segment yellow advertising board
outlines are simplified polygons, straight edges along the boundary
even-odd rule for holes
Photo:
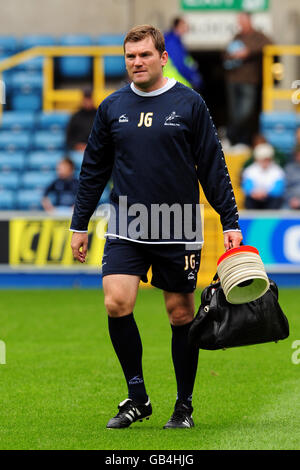
[[[55,219],[20,219],[16,218],[9,221],[9,264],[15,266],[23,265],[48,266],[55,265],[66,266],[79,265],[73,258],[70,246],[72,232],[69,231],[70,224],[69,220]],[[89,240],[88,255],[86,263],[88,266],[100,267],[105,242],[104,235],[106,226],[106,222],[103,218],[99,220],[91,220],[89,227]]]

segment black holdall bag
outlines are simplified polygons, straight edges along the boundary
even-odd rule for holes
[[[217,279],[217,273],[212,283],[203,290],[201,297],[201,304],[192,324],[189,331],[189,342],[191,346],[201,349],[214,350],[271,342],[276,342],[284,339],[289,336],[289,326],[288,321],[278,302],[278,289],[276,283],[270,279],[270,286],[266,293],[256,300],[247,303],[239,304],[232,304],[227,301],[222,288],[220,282],[213,282]]]

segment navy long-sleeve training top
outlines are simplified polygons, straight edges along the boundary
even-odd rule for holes
[[[81,169],[78,189],[70,231],[87,231],[88,223],[98,203],[105,186],[111,177],[114,184],[110,201],[119,212],[119,196],[126,196],[128,206],[138,203],[148,208],[150,213],[152,204],[179,204],[183,209],[185,204],[193,206],[193,219],[199,199],[199,181],[210,204],[220,216],[223,231],[239,230],[238,213],[235,198],[220,142],[214,124],[204,101],[199,94],[170,78],[164,87],[148,93],[137,90],[132,83],[113,93],[102,102],[98,109],[85,152]],[[155,242],[174,242],[174,234],[171,229],[171,237],[166,241],[162,235]],[[119,231],[118,223],[114,234],[125,237]],[[181,241],[201,241],[188,239],[183,234]],[[145,241],[145,237],[140,238]]]

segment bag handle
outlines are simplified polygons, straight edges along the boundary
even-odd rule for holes
[[[217,272],[216,272],[211,283],[214,283],[219,281],[220,280]],[[240,246],[243,246],[244,245],[243,241],[241,241]]]

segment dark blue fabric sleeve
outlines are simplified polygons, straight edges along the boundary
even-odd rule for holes
[[[89,220],[93,213],[97,205],[105,187],[111,176],[114,161],[113,150],[113,146],[109,126],[107,122],[107,118],[105,105],[102,103],[98,109],[90,136],[85,150],[79,178],[79,185],[75,202],[74,211],[71,224],[71,230],[86,231],[88,226]]]
[[[240,229],[238,219],[238,211],[228,170],[222,148],[218,137],[217,132],[205,102],[199,97],[198,103],[196,103],[193,109],[193,141],[195,160],[198,178],[208,202],[220,216],[222,226],[224,231]]]

